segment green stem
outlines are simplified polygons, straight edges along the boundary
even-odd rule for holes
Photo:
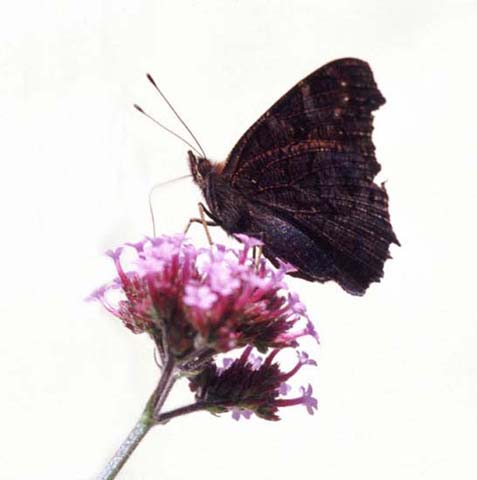
[[[143,415],[134,427],[101,473],[97,478],[97,480],[111,480],[115,478],[123,466],[144,437],[154,424],[151,417],[147,418]]]
[[[198,402],[193,404],[182,407],[166,412],[160,414],[156,417],[156,424],[166,423],[170,420],[176,417],[199,411],[205,410],[210,404],[203,402]]]
[[[141,417],[124,441],[98,477],[97,480],[114,480],[119,472],[136,448],[151,428],[157,423],[155,420],[159,415],[162,407],[176,379],[174,362],[171,359],[164,367],[161,377],[157,386],[150,398]]]

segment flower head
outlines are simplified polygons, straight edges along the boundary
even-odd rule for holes
[[[280,349],[275,349],[262,361],[257,361],[251,352],[253,347],[247,347],[238,359],[224,362],[224,368],[219,368],[211,361],[202,372],[190,379],[190,387],[196,394],[197,401],[204,403],[206,409],[215,414],[231,411],[233,418],[237,420],[241,417],[249,419],[253,412],[258,417],[268,420],[279,420],[278,411],[280,407],[303,405],[307,408],[308,413],[313,414],[317,406],[317,401],[312,395],[311,385],[307,389],[301,387],[301,395],[293,398],[283,398],[282,395],[287,395],[291,387],[285,382],[295,375],[305,365],[316,365],[315,361],[310,359],[306,353],[299,351],[297,364],[288,372],[282,372],[278,364],[273,361]]]
[[[91,297],[100,301],[107,310],[122,320],[126,326],[135,333],[147,332],[154,339],[162,357],[172,355],[177,359],[192,358],[199,352],[226,352],[234,348],[251,345],[263,352],[270,348],[296,346],[298,338],[307,335],[316,336],[303,306],[295,294],[288,293],[283,279],[288,267],[284,265],[276,271],[263,258],[257,266],[246,254],[255,243],[242,236],[244,247],[238,252],[220,245],[209,249],[200,249],[187,242],[183,235],[164,236],[126,245],[108,253],[114,262],[119,277],[94,292]],[[293,328],[302,318],[305,323],[305,327]],[[128,262],[127,253],[134,257]]]

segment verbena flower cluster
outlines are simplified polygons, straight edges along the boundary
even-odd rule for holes
[[[196,391],[196,398],[207,403],[207,409],[213,413],[220,413],[231,410],[233,418],[237,420],[241,417],[249,418],[253,412],[259,417],[269,420],[279,420],[277,413],[280,407],[299,405],[304,405],[311,415],[317,407],[317,401],[312,395],[312,388],[309,384],[307,388],[301,387],[301,396],[294,398],[281,398],[282,395],[286,395],[292,388],[285,382],[296,374],[304,365],[316,365],[315,361],[309,358],[305,352],[298,352],[298,360],[294,367],[288,372],[280,371],[279,365],[272,362],[280,349],[274,349],[264,360],[260,357],[252,356],[252,347],[245,348],[241,356],[237,360],[227,359],[227,367],[219,368],[211,361],[201,373],[193,377],[190,382],[191,390]]]
[[[256,262],[248,255],[251,248],[259,244],[256,240],[240,235],[244,247],[238,251],[219,245],[210,248],[196,248],[181,235],[149,238],[106,253],[114,260],[118,277],[94,292],[90,297],[99,300],[106,309],[121,320],[134,333],[148,333],[155,342],[163,364],[172,360],[178,372],[188,377],[197,400],[214,413],[233,410],[235,417],[255,412],[258,416],[271,420],[278,420],[277,411],[280,406],[303,404],[312,413],[317,401],[311,396],[311,387],[302,388],[302,395],[295,399],[282,398],[287,389],[285,382],[303,366],[316,364],[304,353],[300,353],[297,365],[288,373],[281,372],[274,360],[279,350],[289,347],[296,348],[300,337],[311,336],[318,340],[316,332],[296,294],[288,292],[283,276],[292,268],[284,263],[276,270],[263,258]],[[241,347],[247,347],[238,359],[229,361],[226,367],[218,368],[215,356]],[[252,347],[263,353],[272,350],[260,365],[253,361]]]

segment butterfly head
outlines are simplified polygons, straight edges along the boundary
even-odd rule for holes
[[[188,151],[188,155],[189,163],[190,170],[195,183],[202,189],[204,189],[206,185],[206,180],[213,168],[211,162],[205,158],[195,156],[192,151]]]

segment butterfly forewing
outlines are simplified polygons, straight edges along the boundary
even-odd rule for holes
[[[223,173],[231,178],[232,185],[240,186],[249,179],[258,179],[262,166],[267,168],[270,160],[276,160],[275,154],[283,148],[290,150],[327,151],[361,153],[365,164],[361,166],[361,172],[372,179],[380,168],[374,157],[374,146],[371,139],[372,125],[371,112],[386,102],[377,87],[368,64],[358,59],[342,59],[330,63],[317,70],[301,81],[274,104],[240,139],[230,154]]]

